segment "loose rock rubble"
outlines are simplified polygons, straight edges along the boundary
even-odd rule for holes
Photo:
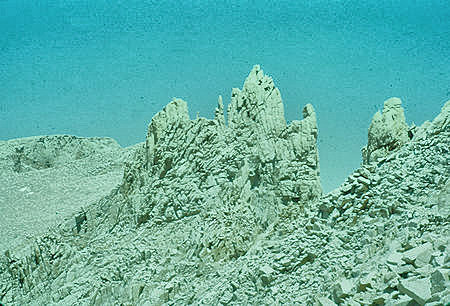
[[[302,120],[286,124],[280,95],[271,78],[263,74],[259,66],[254,66],[241,90],[233,89],[226,123],[223,104],[220,96],[214,119],[189,119],[186,102],[175,99],[153,118],[149,126],[146,142],[135,149],[133,157],[126,163],[122,182],[106,196],[25,246],[10,249],[0,259],[0,301],[8,305],[41,304],[76,305],[159,305],[163,304],[254,305],[292,304],[303,305],[443,305],[450,303],[449,270],[450,154],[450,101],[446,103],[438,118],[419,127],[410,128],[406,125],[399,99],[385,101],[383,113],[375,116],[369,131],[369,144],[363,151],[363,164],[340,187],[326,195],[322,195],[319,178],[316,117],[312,105],[305,105]]]

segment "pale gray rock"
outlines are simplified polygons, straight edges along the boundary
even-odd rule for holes
[[[269,285],[275,276],[276,272],[272,267],[266,264],[259,269],[260,276],[262,281],[265,286]]]
[[[337,306],[337,304],[333,302],[333,301],[326,297],[321,297],[317,299],[317,305],[320,306]]]
[[[428,297],[412,292],[414,280],[429,282],[430,296],[426,302],[444,304],[449,300],[448,277],[448,239],[450,235],[446,211],[449,186],[448,142],[450,135],[444,108],[439,118],[412,130],[413,137],[379,162],[364,165],[353,173],[341,187],[321,197],[316,141],[317,125],[313,108],[309,104],[304,108],[303,119],[286,125],[280,104],[281,99],[271,79],[263,74],[259,66],[255,66],[241,90],[234,90],[226,123],[220,98],[212,120],[201,118],[190,120],[185,101],[176,99],[154,117],[149,126],[147,140],[128,153],[122,183],[107,195],[41,236],[0,256],[0,302],[7,305],[48,304],[72,305],[81,304],[182,305],[186,304],[273,305],[312,305],[331,301],[345,305],[404,305],[417,303],[408,294],[422,301]],[[431,244],[431,252],[407,254],[415,248]],[[79,216],[80,231],[75,228],[75,216]],[[394,102],[386,108],[398,109]],[[406,252],[409,264],[402,259]]]
[[[384,102],[383,111],[375,114],[370,125],[368,135],[368,145],[362,149],[363,160],[363,164],[367,164],[388,156],[400,148],[401,146],[409,141],[408,131],[409,129],[405,121],[404,111],[401,105],[402,101],[398,98],[390,98]]]
[[[259,65],[255,65],[244,83],[242,90],[236,88],[232,89],[231,102],[228,107],[228,123],[230,128],[235,130],[243,127],[252,129],[253,130],[257,128],[263,131],[263,135],[274,136],[278,136],[286,127],[286,122],[284,116],[284,110],[280,92],[274,85],[272,78],[264,74]]]
[[[335,301],[339,303],[345,298],[351,295],[353,291],[354,287],[354,285],[352,281],[348,279],[340,279],[335,285],[333,289],[333,293]]]
[[[402,258],[406,263],[413,264],[417,267],[422,267],[426,265],[430,262],[432,253],[433,251],[433,247],[431,243],[428,242],[424,244],[416,247],[404,253]]]
[[[390,253],[387,257],[386,262],[387,260],[387,263],[395,265],[399,265],[403,264],[402,257],[403,259],[403,255],[400,253],[393,251],[395,252]]]
[[[399,284],[398,288],[400,292],[407,295],[416,301],[420,305],[424,305],[431,297],[431,284],[429,279],[425,278],[426,279],[411,279],[401,280]]]

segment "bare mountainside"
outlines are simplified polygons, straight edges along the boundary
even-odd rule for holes
[[[0,142],[0,214],[2,218],[0,225],[0,252],[4,252],[8,248],[14,247],[33,237],[48,230],[48,226],[54,226],[66,218],[74,219],[72,215],[83,207],[96,201],[106,195],[122,180],[124,162],[133,148],[122,149],[112,138],[83,138],[66,135],[54,135],[23,138]]]
[[[77,164],[87,162],[77,176],[99,167],[109,175],[91,183],[84,174],[86,185],[103,184],[96,197],[83,197],[77,188],[66,195],[86,199],[82,204],[69,204],[65,220],[51,217],[60,225],[39,232],[36,237],[5,245],[6,252],[0,258],[0,301],[6,305],[45,304],[68,305],[168,305],[179,304],[233,305],[248,304],[261,305],[284,304],[313,305],[447,305],[450,301],[449,275],[450,169],[450,101],[446,103],[437,118],[418,127],[406,125],[400,99],[392,98],[384,103],[383,111],[376,113],[369,128],[368,145],[362,150],[363,164],[340,187],[323,196],[320,184],[316,117],[313,107],[308,104],[303,108],[303,119],[286,125],[281,97],[271,78],[265,75],[259,66],[254,66],[241,90],[233,89],[226,122],[220,96],[214,119],[189,119],[186,102],[176,99],[154,116],[149,126],[146,142],[124,152],[110,140],[100,140],[87,151],[89,141],[83,140],[41,160],[35,153],[36,138],[23,148],[12,141],[0,143],[2,153],[3,181],[1,188],[12,195],[5,206],[21,201],[16,195],[23,188],[17,184],[26,173],[33,173],[38,194],[32,204],[44,208],[45,193],[53,175],[40,172],[64,165],[70,160]],[[8,216],[9,220],[20,230],[20,219]],[[105,153],[115,166],[105,163]],[[124,175],[120,181],[112,168]],[[54,172],[54,179],[58,179],[62,172]]]

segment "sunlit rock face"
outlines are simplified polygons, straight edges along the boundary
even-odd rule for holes
[[[190,120],[186,102],[176,98],[154,116],[149,126],[145,142],[117,155],[116,159],[126,162],[122,181],[106,195],[88,205],[56,227],[20,246],[0,254],[0,303],[7,305],[117,305],[180,305],[191,304],[214,305],[336,305],[446,305],[450,299],[448,287],[450,164],[450,101],[435,119],[418,127],[407,128],[399,99],[393,98],[385,102],[383,112],[375,115],[369,130],[368,146],[364,150],[364,164],[347,178],[340,187],[325,195],[320,192],[316,115],[311,104],[303,108],[303,119],[286,125],[281,97],[271,78],[255,65],[241,89],[233,89],[227,115],[220,96],[213,121],[202,118]],[[93,147],[101,159],[116,146],[101,141]],[[26,160],[29,150],[23,150],[20,160]],[[13,174],[13,161],[8,159],[6,164]],[[95,170],[76,163],[76,169]],[[93,166],[87,150],[87,166]],[[70,199],[74,195],[65,190],[64,196]],[[30,173],[49,170],[28,169]],[[59,170],[58,158],[52,167]]]
[[[377,112],[373,117],[368,134],[368,145],[362,149],[363,160],[363,164],[367,164],[371,162],[376,162],[377,160],[387,156],[410,140],[408,133],[409,128],[405,121],[404,110],[401,105],[402,103],[399,98],[390,98],[384,102],[384,107],[382,112]]]
[[[151,220],[170,222],[196,215],[205,215],[206,236],[211,236],[202,248],[217,242],[217,235],[223,235],[226,246],[218,246],[208,251],[215,259],[237,257],[245,253],[257,234],[265,230],[269,224],[276,220],[282,208],[292,203],[303,206],[321,196],[317,144],[317,128],[315,112],[311,105],[305,105],[303,112],[303,120],[286,124],[281,97],[271,78],[264,74],[259,66],[255,66],[246,80],[242,90],[233,89],[231,102],[228,108],[228,124],[225,124],[222,99],[219,97],[214,120],[199,118],[195,120],[189,119],[186,101],[175,99],[153,118],[149,126],[146,143],[125,170],[124,181],[121,187],[122,194],[131,201],[136,224],[141,224]],[[245,221],[246,227],[236,226]],[[210,214],[221,218],[212,220]]]

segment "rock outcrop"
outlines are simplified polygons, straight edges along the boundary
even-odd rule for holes
[[[141,176],[159,180],[167,176],[174,177],[197,176],[200,181],[210,183],[212,177],[222,185],[232,183],[240,176],[243,168],[244,177],[241,182],[244,186],[248,181],[252,193],[255,188],[264,189],[270,184],[279,187],[271,191],[286,201],[304,201],[318,198],[321,193],[319,174],[318,154],[316,145],[317,131],[316,119],[313,107],[309,104],[304,108],[302,121],[294,121],[287,126],[284,118],[281,97],[271,78],[263,74],[259,66],[255,66],[246,80],[243,90],[233,89],[231,102],[228,108],[228,126],[225,125],[222,101],[219,97],[215,120],[201,118],[194,120],[189,119],[186,102],[178,99],[171,102],[153,118],[148,130],[146,145],[141,155],[136,157],[135,165],[130,165],[122,190],[137,188],[132,182],[142,181]]]
[[[240,90],[234,88],[226,122],[222,100],[219,96],[214,120],[189,119],[186,102],[176,99],[155,115],[149,126],[146,142],[136,148],[134,155],[126,164],[122,183],[99,201],[88,206],[79,214],[21,248],[12,249],[0,257],[0,301],[8,305],[44,304],[74,305],[79,304],[102,305],[124,304],[143,305],[193,304],[214,305],[265,305],[288,304],[311,305],[445,305],[450,302],[449,273],[449,205],[450,183],[449,179],[450,101],[436,119],[417,128],[411,140],[404,141],[404,126],[390,121],[399,111],[397,101],[386,103],[386,118],[377,123],[369,149],[369,162],[358,169],[337,189],[321,197],[316,141],[317,133],[316,118],[311,104],[304,107],[303,120],[285,124],[280,96],[271,79],[256,65]],[[375,144],[375,135],[384,135],[380,139],[396,139],[398,145],[391,151]],[[386,127],[399,126],[397,134]]]
[[[285,209],[292,206],[303,209],[321,196],[317,145],[317,128],[315,112],[311,105],[306,105],[303,111],[303,120],[286,125],[281,97],[271,78],[265,75],[259,66],[255,66],[244,83],[243,90],[233,89],[231,102],[228,108],[228,124],[226,124],[223,103],[220,96],[213,121],[202,118],[190,120],[186,102],[176,99],[154,116],[149,126],[146,143],[136,148],[133,159],[126,163],[122,184],[99,202],[88,207],[72,221],[61,225],[59,229],[36,242],[31,252],[34,259],[27,257],[26,262],[11,263],[12,253],[7,256],[9,275],[19,280],[19,288],[23,288],[29,297],[35,294],[44,270],[50,274],[46,277],[58,283],[69,281],[62,271],[75,271],[70,277],[83,278],[85,300],[97,303],[113,302],[117,293],[108,292],[113,289],[110,276],[119,258],[110,261],[105,253],[117,248],[112,246],[124,243],[123,249],[130,250],[131,245],[142,249],[138,265],[147,264],[157,273],[147,288],[154,288],[147,292],[153,301],[166,302],[174,293],[186,290],[193,285],[188,271],[196,270],[199,277],[207,277],[217,262],[224,264],[245,256],[276,220],[283,218]],[[135,267],[139,271],[126,282],[141,293],[138,279],[149,279],[148,270]],[[51,299],[55,302],[68,303],[74,297],[65,293],[52,297],[43,294],[42,301]],[[91,255],[102,253],[102,272],[89,264]],[[133,237],[137,232],[157,239],[154,244],[144,239],[137,246]],[[56,256],[53,249],[56,245],[61,258],[57,268],[48,262],[47,256]],[[92,291],[101,276],[108,278],[107,290]],[[159,264],[160,260],[166,261],[167,252],[174,255],[180,260]],[[170,285],[160,280],[171,278]],[[172,269],[181,271],[176,275],[172,275]],[[75,234],[65,241],[67,233]],[[80,249],[81,240],[87,243]],[[116,254],[121,257],[127,251]],[[267,267],[263,273],[271,273]],[[132,258],[129,254],[122,258]],[[270,282],[269,274],[265,279]]]
[[[375,162],[379,159],[385,157],[395,151],[411,139],[408,134],[409,128],[405,121],[404,111],[401,105],[402,101],[398,98],[390,98],[384,102],[384,107],[381,113],[378,111],[374,116],[368,132],[368,145],[362,149],[363,164],[367,164],[371,162]]]
[[[178,221],[190,216],[212,212],[221,216],[209,226],[216,228],[208,230],[206,236],[214,235],[202,243],[201,250],[219,240],[216,235],[222,236],[227,245],[215,247],[207,251],[216,259],[239,257],[246,252],[258,233],[262,232],[275,220],[284,206],[294,203],[302,206],[321,196],[317,145],[317,128],[314,110],[311,105],[304,106],[303,121],[293,121],[290,125],[286,125],[281,97],[271,78],[265,75],[259,66],[255,66],[244,83],[243,90],[233,89],[231,102],[228,108],[228,125],[224,124],[223,104],[220,97],[214,121],[201,118],[190,121],[186,102],[176,99],[154,116],[149,126],[146,143],[126,169],[121,190],[123,195],[133,203],[132,215],[136,216],[136,223],[140,225],[148,220],[158,220],[162,222]],[[226,224],[238,224],[244,220],[248,225],[239,228],[236,232],[230,231]]]
[[[447,305],[450,301],[450,284],[448,280],[450,236],[450,179],[450,101],[445,104],[440,113],[431,123],[427,122],[417,128],[411,141],[405,143],[389,155],[378,160],[378,164],[364,165],[349,176],[342,186],[322,198],[320,205],[320,215],[337,231],[339,250],[330,250],[329,256],[339,256],[349,250],[348,257],[343,256],[339,265],[334,259],[332,265],[344,268],[338,275],[346,275],[346,279],[353,283],[353,291],[343,299],[333,299],[338,303],[348,303],[398,305]],[[349,258],[355,261],[350,267],[346,263]],[[333,296],[333,292],[329,292],[328,296]]]

